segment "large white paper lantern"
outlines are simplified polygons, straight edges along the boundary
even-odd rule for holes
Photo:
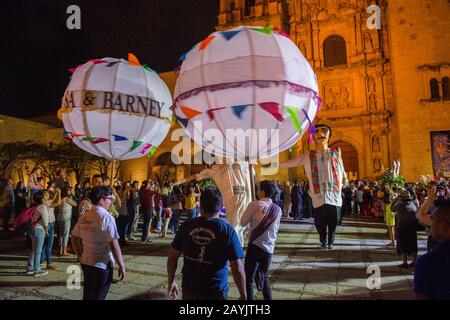
[[[171,109],[172,99],[169,91],[166,85],[157,74],[146,66],[142,66],[134,56],[130,55],[129,60],[110,58],[96,59],[79,66],[73,70],[73,75],[62,100],[62,107],[59,112],[64,125],[66,136],[82,149],[93,154],[112,160],[124,160],[137,158],[150,154],[164,140],[170,128],[172,113]]]
[[[321,103],[318,92],[318,85],[315,73],[298,48],[287,35],[280,31],[273,30],[271,26],[265,28],[241,26],[227,31],[215,32],[198,44],[182,57],[183,61],[176,84],[174,112],[192,139],[200,145],[218,155],[236,159],[254,159],[271,157],[289,148],[296,143],[314,118]],[[237,140],[231,141],[226,135],[226,129],[240,129],[245,130],[254,128],[261,132],[266,129],[266,137],[257,135],[246,146],[238,145]],[[204,132],[211,128],[220,130],[222,138],[216,141]],[[278,130],[279,137],[277,143],[271,133],[271,129]],[[199,124],[201,122],[202,132],[199,132]]]

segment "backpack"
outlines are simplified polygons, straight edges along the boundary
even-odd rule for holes
[[[36,207],[30,207],[30,208],[22,210],[22,211],[19,215],[14,221],[13,227],[15,230],[17,229],[24,224],[29,221],[32,221],[34,213],[36,209]]]

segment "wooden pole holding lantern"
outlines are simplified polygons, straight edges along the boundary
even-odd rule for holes
[[[111,187],[113,187],[114,181],[114,177],[115,161],[116,161],[114,157],[112,160],[111,175]]]

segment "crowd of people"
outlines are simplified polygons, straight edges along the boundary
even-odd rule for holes
[[[254,299],[253,282],[263,292],[264,299],[271,299],[269,267],[282,217],[294,219],[316,218],[310,195],[308,182],[284,182],[264,180],[256,184],[256,200],[248,205],[240,222],[242,226],[250,228],[250,237],[245,255],[234,229],[221,218],[224,211],[222,195],[218,190],[200,187],[199,183],[179,184],[166,180],[161,186],[156,180],[113,182],[106,176],[94,175],[91,181],[71,187],[64,171],[57,172],[58,177],[44,188],[39,170],[34,170],[27,186],[20,180],[14,188],[12,180],[8,180],[3,192],[3,230],[8,231],[21,231],[25,236],[26,244],[31,250],[28,262],[27,275],[42,276],[57,268],[52,257],[55,238],[60,256],[76,255],[82,266],[85,278],[84,299],[105,299],[111,283],[114,263],[119,264],[119,275],[122,279],[126,274],[121,248],[135,241],[150,242],[157,236],[165,238],[169,234],[175,234],[167,264],[168,276],[168,292],[173,299],[178,295],[175,273],[179,257],[183,255],[183,299],[226,299],[228,292],[228,261],[242,299]],[[448,181],[431,182],[427,185],[408,183],[403,187],[365,180],[347,182],[342,189],[342,205],[339,223],[346,214],[385,221],[391,246],[395,246],[402,260],[401,268],[416,267],[417,297],[450,297],[449,290],[441,287],[450,282],[442,267],[448,265],[450,220]],[[418,260],[417,230],[422,226],[428,235],[427,255]],[[441,276],[438,290],[434,288],[437,275]],[[425,275],[430,270],[437,270],[436,275]]]

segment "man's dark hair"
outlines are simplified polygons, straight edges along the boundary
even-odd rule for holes
[[[331,127],[325,124],[317,124],[319,125],[315,125],[316,130],[317,129],[321,127],[324,127],[328,129],[329,131],[329,139],[331,139],[332,135],[332,131]]]
[[[56,170],[56,175],[59,176],[60,176],[60,175],[62,172],[62,170],[58,170],[57,172]]]
[[[103,186],[97,186],[93,188],[90,193],[89,196],[90,201],[95,205],[97,205],[100,201],[100,200],[112,195],[112,191],[111,188]]]
[[[101,177],[103,181],[111,179],[106,175],[101,175]]]
[[[433,216],[441,222],[448,224],[446,225],[450,225],[450,199],[441,199],[441,203],[437,203],[440,204],[435,208],[433,212]]]
[[[96,174],[92,176],[92,181],[93,181],[98,178],[102,178],[103,179],[101,174]]]
[[[69,188],[67,184],[64,184],[63,188],[62,186],[61,194],[61,198],[64,198],[68,196],[68,194]]]
[[[39,205],[43,203],[43,200],[44,196],[43,191],[39,191],[33,194],[33,202],[37,205]]]
[[[210,188],[206,188],[202,193],[200,197],[200,203],[202,211],[206,213],[211,213],[213,214],[219,212],[223,206],[223,200],[222,195],[220,191]]]
[[[264,196],[270,198],[275,194],[276,190],[275,183],[272,181],[268,180],[264,180],[260,182],[260,190],[266,195]]]
[[[43,177],[38,177],[37,180],[37,182],[39,182],[43,180]]]

